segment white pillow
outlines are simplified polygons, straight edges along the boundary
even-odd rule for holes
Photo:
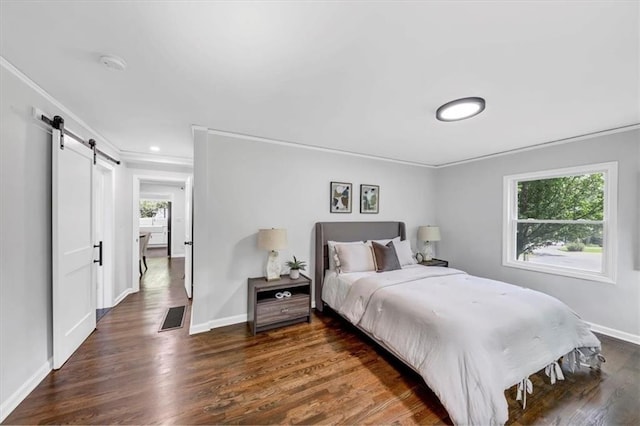
[[[376,271],[375,262],[372,247],[364,243],[358,244],[336,244],[335,249],[339,264],[337,265],[339,273],[359,272]]]
[[[355,244],[363,244],[363,242],[361,241],[347,242],[327,241],[328,248],[328,252],[329,270],[338,270],[335,260],[336,253],[335,246],[337,244],[342,244],[346,245]]]
[[[397,241],[394,240],[393,242],[396,252],[401,265],[402,266],[417,264],[417,262],[413,255],[410,244],[409,240]]]

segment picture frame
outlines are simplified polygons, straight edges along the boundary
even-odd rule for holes
[[[344,182],[336,182],[332,181],[330,184],[330,213],[352,213],[352,184]]]
[[[360,187],[360,213],[365,214],[379,214],[380,187],[377,185],[361,184]]]

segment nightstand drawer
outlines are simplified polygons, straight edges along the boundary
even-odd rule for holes
[[[291,298],[285,299],[262,301],[257,304],[256,326],[260,326],[296,318],[304,317],[310,315],[309,308],[309,295],[303,294],[294,294]]]

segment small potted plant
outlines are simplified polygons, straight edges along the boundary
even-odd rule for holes
[[[291,279],[298,279],[300,274],[300,270],[304,271],[305,269],[306,271],[306,262],[301,260],[297,260],[297,259],[294,255],[293,257],[293,261],[287,261],[286,264],[290,269],[290,270],[289,274]]]

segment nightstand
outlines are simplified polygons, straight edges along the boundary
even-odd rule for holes
[[[433,259],[420,262],[421,265],[428,266],[435,266],[448,267],[449,262],[445,260],[437,259],[433,258]]]
[[[266,330],[305,321],[311,322],[311,279],[301,273],[299,278],[294,280],[283,274],[279,280],[267,282],[264,277],[248,278],[248,321],[253,335]],[[278,299],[275,295],[288,290],[291,294],[291,297]]]

